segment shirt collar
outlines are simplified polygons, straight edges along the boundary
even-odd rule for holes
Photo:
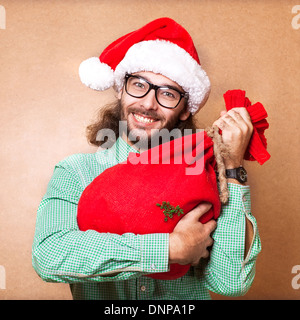
[[[112,147],[110,150],[111,150],[111,152],[115,154],[115,157],[118,163],[125,161],[127,159],[130,152],[139,153],[139,151],[132,146],[131,146],[127,143],[120,137],[119,137],[116,142]]]

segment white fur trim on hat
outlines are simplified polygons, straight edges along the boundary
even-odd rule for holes
[[[122,88],[125,74],[141,71],[150,71],[164,75],[175,82],[183,88],[183,90],[189,93],[188,108],[192,114],[196,113],[205,103],[210,93],[210,82],[206,73],[194,58],[193,59],[189,53],[177,45],[168,41],[162,40],[151,40],[137,43],[130,47],[122,61],[116,67],[114,76],[116,89],[119,90]]]
[[[79,70],[79,75],[81,80],[84,84],[92,89],[96,90],[100,90],[100,91],[108,89],[114,85],[114,73],[110,66],[104,63],[101,63],[98,57],[92,57],[80,63]]]

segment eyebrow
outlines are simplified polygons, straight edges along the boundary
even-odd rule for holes
[[[183,91],[182,91],[180,87],[177,87],[173,85],[167,84],[162,84],[157,86],[162,87],[166,87],[172,89],[173,89],[182,93],[186,93]],[[148,81],[148,82],[152,83],[149,78],[148,78],[145,76],[140,75],[139,73],[137,73],[133,74],[143,79]]]

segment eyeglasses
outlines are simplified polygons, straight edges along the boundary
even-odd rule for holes
[[[161,106],[166,108],[173,109],[177,107],[182,99],[183,98],[188,99],[188,94],[182,92],[177,89],[170,86],[158,86],[151,83],[145,79],[137,75],[125,74],[125,89],[128,95],[137,98],[143,98],[149,93],[151,89],[155,90],[155,96],[157,101]]]

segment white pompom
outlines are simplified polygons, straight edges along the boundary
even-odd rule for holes
[[[79,70],[79,75],[82,83],[92,89],[102,91],[108,89],[114,85],[114,71],[110,67],[110,66],[104,63],[101,63],[98,57],[92,57],[80,63]]]

